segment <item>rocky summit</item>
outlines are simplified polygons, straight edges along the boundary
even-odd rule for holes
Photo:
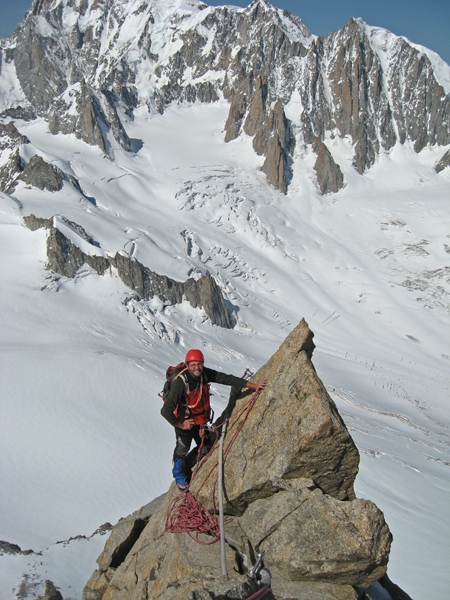
[[[202,532],[195,541],[193,533],[165,531],[166,518],[174,511],[173,500],[183,498],[175,484],[162,496],[117,523],[97,561],[98,567],[84,589],[83,600],[142,600],[146,599],[185,600],[220,598],[248,598],[270,582],[266,597],[279,599],[350,600],[364,597],[364,589],[378,581],[388,582],[386,571],[392,537],[382,513],[371,501],[355,498],[353,483],[358,471],[359,454],[347,429],[312,364],[313,334],[303,319],[285,340],[278,350],[254,377],[255,381],[266,377],[269,385],[256,397],[242,393],[231,402],[218,422],[228,421],[223,443],[225,460],[223,472],[224,524],[226,575],[222,570],[220,543]],[[196,472],[186,497],[193,497],[213,515],[218,505],[217,477],[219,446],[218,442]],[[252,578],[248,570],[262,551],[264,555],[264,579]],[[396,597],[406,598],[401,589]]]
[[[324,194],[340,190],[346,182],[332,155],[333,139],[346,139],[351,143],[354,169],[361,175],[371,167],[379,155],[389,151],[395,144],[411,142],[417,153],[428,145],[445,146],[450,143],[450,98],[428,54],[404,39],[351,18],[342,29],[323,37],[314,36],[298,17],[271,5],[267,0],[253,0],[245,10],[230,6],[210,7],[200,1],[168,3],[164,0],[71,0],[63,3],[55,0],[35,0],[14,35],[0,43],[0,68],[13,83],[0,115],[11,120],[44,118],[51,133],[73,134],[89,144],[98,146],[113,158],[112,140],[128,152],[137,151],[124,126],[137,107],[147,107],[149,112],[163,112],[172,104],[212,103],[224,98],[230,105],[224,136],[225,143],[245,134],[252,137],[255,151],[265,158],[261,168],[272,185],[286,194],[292,177],[292,155],[295,147],[312,150],[318,157],[314,167],[318,189]],[[25,165],[19,164],[17,148],[24,141],[14,138],[8,166],[0,174],[2,189],[8,189]],[[0,145],[3,137],[14,133],[0,131]]]

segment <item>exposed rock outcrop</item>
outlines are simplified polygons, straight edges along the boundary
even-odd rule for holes
[[[25,162],[20,155],[20,146],[29,143],[28,138],[19,132],[13,123],[4,124],[0,122],[0,153],[2,156],[2,165],[0,169],[0,190],[9,193],[13,188],[13,182],[23,170],[25,166]]]
[[[52,133],[74,133],[80,139],[91,145],[98,145],[105,153],[110,154],[110,147],[111,141],[108,137],[109,131],[113,139],[117,140],[125,150],[131,150],[131,143],[118,116],[114,100],[114,94],[104,93],[95,94],[83,81],[73,86],[54,101],[49,116],[49,128]]]
[[[244,129],[247,134],[252,136],[259,132],[263,126],[266,116],[267,85],[259,76],[256,81],[255,89],[244,126]],[[263,154],[263,148],[260,148],[256,151],[260,154]]]
[[[228,117],[225,124],[225,134],[224,141],[228,142],[238,137],[240,133],[243,120],[246,113],[246,96],[241,93],[233,95],[234,96],[229,109]]]
[[[269,182],[281,191],[286,193],[291,174],[289,163],[289,156],[293,145],[289,127],[281,102],[277,101],[274,107],[261,127],[256,134],[253,141],[254,147],[258,154],[263,154],[266,158],[261,170],[267,175]]]
[[[67,88],[67,79],[64,67],[68,64],[70,57],[67,46],[64,42],[64,38],[59,38],[51,31],[56,23],[57,16],[49,10],[49,3],[38,0],[33,2],[33,6],[26,16],[23,25],[16,30],[17,44],[13,52],[16,71],[23,91],[27,99],[38,114],[43,114],[49,107],[55,98]],[[48,19],[48,30],[44,25],[40,19]]]
[[[180,493],[173,484],[166,494],[117,524],[97,562],[99,567],[84,589],[83,600],[179,600],[241,598],[249,597],[259,586],[245,575],[245,556],[252,565],[257,552],[265,551],[264,561],[272,576],[272,589],[266,597],[281,599],[303,598],[314,600],[358,599],[356,587],[367,587],[385,575],[392,538],[382,513],[372,502],[355,498],[353,483],[358,467],[358,452],[334,404],[319,379],[311,362],[313,334],[303,320],[253,379],[267,378],[269,383],[249,412],[240,434],[235,437],[248,397],[244,395],[226,410],[230,418],[224,441],[226,460],[224,468],[225,530],[225,558],[229,578],[222,576],[219,544],[199,545],[186,533],[162,533],[170,503]],[[209,510],[214,511],[215,480],[218,451],[216,447],[199,470],[191,486],[191,491]]]
[[[39,155],[34,155],[20,174],[15,181],[20,180],[29,185],[36,187],[41,190],[45,189],[51,192],[55,192],[61,190],[65,179],[65,175],[63,171],[57,167],[48,163]]]
[[[92,90],[85,85],[84,82],[80,82],[54,101],[49,116],[49,128],[52,134],[60,133],[75,133],[76,137],[91,145],[98,145],[102,150],[106,152],[106,141],[103,135],[101,123],[105,127],[106,118],[101,108],[98,100]]]
[[[343,175],[339,166],[335,162],[328,148],[320,138],[315,138],[313,144],[314,152],[318,155],[314,166],[317,176],[317,180],[321,194],[326,194],[332,192],[336,192],[343,187],[344,183]]]
[[[25,224],[30,230],[35,231],[41,228],[50,229],[53,225],[54,217],[47,218],[49,219],[37,217],[33,214],[22,217]]]
[[[55,587],[54,583],[50,580],[45,580],[45,591],[44,595],[38,597],[38,600],[63,600],[63,597],[60,591]]]
[[[157,296],[167,305],[179,304],[185,299],[195,308],[202,308],[213,324],[230,329],[234,326],[233,319],[224,303],[220,289],[212,276],[207,274],[197,279],[189,278],[184,282],[180,282],[154,272],[135,259],[118,252],[112,256],[100,250],[99,245],[81,226],[62,217],[38,218],[32,214],[23,218],[24,222],[32,231],[43,227],[48,229],[47,248],[48,267],[55,272],[69,278],[74,278],[81,267],[86,264],[102,276],[109,268],[114,267],[122,281],[142,298],[147,300]],[[56,218],[82,241],[88,244],[89,252],[83,250],[69,239],[55,224]]]
[[[389,53],[390,65],[386,83],[391,92],[391,104],[392,117],[398,128],[399,141],[403,143],[408,139],[413,141],[416,152],[420,152],[426,145],[447,145],[450,141],[450,96],[437,81],[431,62],[427,55],[411,45],[402,37],[398,37],[393,44]],[[390,118],[390,110],[383,118]]]
[[[188,599],[232,598],[239,599],[247,598],[259,588],[255,583],[251,584],[237,574],[228,580],[220,576],[220,550],[217,544],[210,546],[200,546],[187,535],[165,535],[161,537],[168,502],[178,493],[172,488],[169,492],[118,524],[115,529],[119,529],[113,545],[107,546],[98,559],[99,569],[95,571],[83,591],[83,600],[111,600],[115,599],[140,600],[146,598]],[[113,547],[117,544],[123,546],[133,539],[129,533],[137,520],[142,520],[142,514],[147,522],[144,529],[127,554],[121,556],[122,562],[114,562]],[[233,573],[234,559],[234,552],[228,547],[227,557],[230,573]]]
[[[112,266],[116,267],[119,276],[129,287],[137,292],[143,299],[149,299],[157,296],[166,303],[170,305],[180,303],[185,299],[195,308],[203,308],[212,323],[227,328],[233,328],[233,321],[224,303],[222,295],[213,277],[208,274],[203,276],[197,280],[190,278],[184,282],[178,282],[166,276],[157,274],[146,267],[138,261],[120,253],[109,259]]]
[[[246,435],[238,437],[227,460],[226,468],[231,473],[239,473],[241,477],[229,477],[226,484],[227,512],[241,514],[249,504],[262,497],[269,496],[279,490],[279,481],[302,478],[314,480],[314,486],[338,500],[354,499],[353,483],[358,470],[359,454],[334,404],[312,366],[311,359],[314,347],[313,334],[303,320],[300,325],[288,336],[280,348],[254,377],[258,380],[266,379],[270,382],[253,409],[246,423]],[[210,482],[202,487],[200,498],[205,502],[211,494]],[[232,419],[228,426],[227,435],[238,425]]]
[[[81,267],[86,264],[96,271],[99,275],[103,275],[110,266],[110,261],[106,257],[94,254],[89,254],[84,252],[67,237],[56,227],[52,224],[49,229],[49,234],[47,240],[47,250],[48,266],[52,271],[69,278],[74,278]],[[92,244],[91,240],[86,236],[82,235],[83,239]],[[81,227],[77,233],[85,233],[84,230],[80,232]],[[72,225],[72,223],[67,224]]]
[[[446,168],[450,166],[450,150],[448,150],[442,157],[438,162],[435,167],[435,170],[438,174]]]
[[[253,136],[253,146],[257,154],[266,157],[261,170],[266,174],[269,181],[275,187],[286,193],[291,174],[289,164],[289,157],[294,145],[294,140],[290,132],[290,128],[281,102],[277,101],[272,109],[266,114],[267,85],[263,81],[261,76],[256,79],[254,93],[252,89],[252,74],[250,74],[233,96],[228,117],[225,126],[225,142],[237,138],[243,128],[246,134]],[[253,96],[247,110],[249,94]]]
[[[6,138],[6,142],[11,142],[11,146],[7,146],[7,152],[9,152],[9,159],[0,169],[0,189],[9,194],[13,194],[17,187],[19,181],[23,181],[26,185],[53,192],[57,192],[63,189],[64,181],[68,182],[82,195],[84,195],[76,178],[64,172],[60,168],[45,161],[42,157],[37,154],[31,157],[27,163],[21,158],[19,146],[30,142],[26,137],[19,134],[19,138]],[[10,124],[11,127],[15,129],[14,125]]]
[[[361,25],[355,19],[349,19],[343,29],[328,36],[324,42],[324,56],[328,53],[333,43],[336,49],[331,58],[328,69],[328,78],[331,84],[332,104],[334,108],[331,118],[336,124],[342,137],[349,135],[355,147],[354,166],[360,174],[372,165],[380,149],[379,137],[385,149],[392,147],[396,140],[387,96],[382,93],[382,83],[383,73],[379,57],[372,48],[368,37]]]
[[[6,554],[10,555],[14,555],[18,554],[25,555],[33,554],[33,550],[29,549],[24,551],[16,544],[11,543],[0,539],[0,556]]]

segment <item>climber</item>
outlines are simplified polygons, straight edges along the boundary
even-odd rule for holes
[[[266,379],[255,383],[233,375],[229,375],[204,367],[204,356],[200,350],[192,349],[187,352],[184,363],[180,363],[174,370],[169,380],[170,386],[163,397],[164,401],[160,414],[175,428],[176,438],[176,444],[173,457],[173,476],[179,488],[183,490],[189,485],[190,472],[196,461],[203,435],[205,436],[204,447],[206,453],[210,445],[208,432],[205,426],[210,419],[210,402],[209,383],[216,383],[231,386],[245,387],[254,390],[263,390],[267,383]],[[196,447],[189,453],[192,441],[196,442]]]

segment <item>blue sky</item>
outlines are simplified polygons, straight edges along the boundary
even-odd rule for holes
[[[450,0],[271,0],[275,6],[286,9],[295,14],[299,15],[313,34],[326,34],[342,27],[350,16],[361,17],[367,24],[383,27],[398,35],[403,35],[412,42],[426,46],[437,52],[450,65]],[[11,34],[31,5],[31,0],[0,0],[0,37],[5,37]],[[236,0],[229,2],[209,0],[206,4],[215,5],[231,4],[244,7],[249,4],[251,0]]]

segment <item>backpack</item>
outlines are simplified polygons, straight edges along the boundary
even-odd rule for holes
[[[186,375],[185,377],[184,373],[187,369],[186,363],[182,362],[175,366],[169,366],[166,371],[166,380],[164,384],[163,390],[158,394],[162,399],[164,403],[172,387],[172,383],[176,378],[181,377],[183,380],[187,388],[188,385]]]

